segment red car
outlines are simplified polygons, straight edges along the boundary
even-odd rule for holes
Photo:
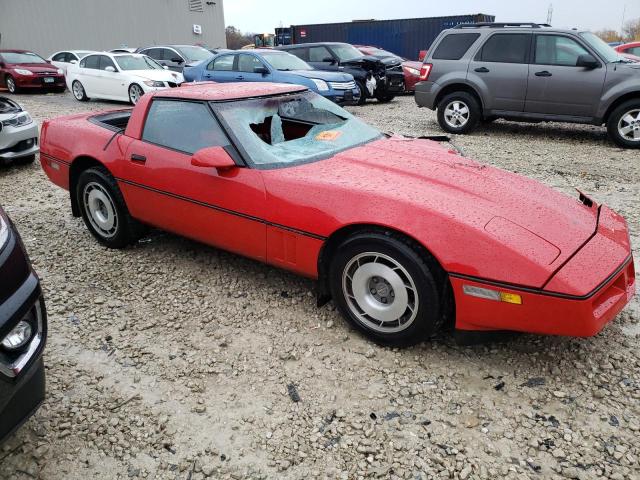
[[[615,50],[620,53],[627,58],[637,61],[640,61],[640,42],[632,42],[630,43],[624,44],[614,47]]]
[[[404,76],[405,88],[405,92],[414,92],[416,83],[420,82],[420,71],[422,66],[421,62],[408,60],[385,50],[375,47],[359,45],[354,45],[358,50],[364,54],[376,57],[381,59],[384,58],[394,58],[402,62],[402,67]]]
[[[319,302],[332,297],[342,314],[356,327],[380,343],[399,346],[417,342],[444,326],[452,325],[461,330],[505,330],[577,336],[595,335],[628,303],[635,291],[635,276],[628,229],[624,218],[585,196],[571,198],[530,179],[478,163],[432,141],[384,135],[331,102],[301,86],[264,83],[198,85],[146,94],[132,110],[82,114],[45,121],[41,137],[41,164],[52,182],[70,191],[71,209],[102,245],[120,249],[138,240],[147,224],[318,280]]]
[[[55,91],[64,91],[66,87],[65,81],[64,72],[33,52],[22,50],[0,50],[0,86],[5,86],[10,93],[16,93],[23,89],[51,89]]]

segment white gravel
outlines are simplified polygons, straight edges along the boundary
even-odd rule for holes
[[[0,200],[19,228],[45,288],[50,325],[47,353],[48,398],[37,414],[0,449],[0,479],[94,479],[148,478],[196,480],[205,478],[344,479],[367,478],[413,479],[580,478],[640,479],[640,310],[638,299],[596,338],[584,339],[520,336],[505,343],[460,348],[448,337],[401,351],[377,347],[350,329],[331,306],[315,308],[314,283],[263,265],[159,231],[123,252],[107,250],[94,241],[80,220],[71,216],[67,193],[49,183],[38,164],[0,169]],[[500,121],[453,141],[471,157],[536,179],[571,194],[577,186],[628,217],[636,256],[640,259],[640,154],[615,148],[607,139],[603,128],[553,124],[528,125]],[[351,110],[382,129],[410,135],[441,134],[432,112],[416,108],[412,97],[402,97],[387,105],[373,104]],[[105,102],[78,103],[69,94],[15,96],[38,121],[66,113],[121,107]]]

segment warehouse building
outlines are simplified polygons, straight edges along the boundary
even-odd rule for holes
[[[226,46],[223,0],[4,0],[0,0],[0,49],[24,49],[33,51],[45,57],[56,51],[71,49],[106,50],[123,47],[138,47],[156,44],[194,44],[220,48]]]

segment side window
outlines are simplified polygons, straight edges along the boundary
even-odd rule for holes
[[[203,148],[214,146],[224,146],[229,145],[229,141],[211,112],[208,105],[203,103],[167,100],[156,100],[152,102],[147,116],[142,137],[144,141],[183,152],[187,154],[192,154]]]
[[[264,67],[264,64],[256,57],[252,55],[242,54],[238,56],[238,71],[248,73],[254,73],[255,68]]]
[[[460,60],[479,37],[480,33],[463,33],[461,34],[449,34],[441,40],[432,57],[433,59],[452,60]]]
[[[213,71],[233,71],[233,67],[235,55],[225,55],[215,59],[212,63],[213,63]]]
[[[162,49],[162,59],[166,61],[174,61],[178,60],[182,61],[182,59],[180,55],[176,52],[170,49]]]
[[[579,56],[589,54],[589,52],[576,41],[568,37],[552,35],[536,35],[535,58],[534,63],[538,64],[562,66],[576,66],[577,61]]]
[[[627,50],[626,51],[625,53],[634,55],[639,56],[640,56],[640,46],[636,47],[633,47]]]
[[[307,48],[293,48],[295,49],[288,50],[288,53],[292,54],[303,60],[307,61],[311,61],[309,59],[309,49]]]
[[[156,60],[161,60],[162,58],[162,49],[156,48],[152,48],[146,50],[142,52],[141,53],[145,54],[150,57]]]
[[[510,63],[527,63],[530,48],[531,38],[531,34],[495,34],[486,41],[479,54],[479,60],[487,62]]]
[[[68,52],[66,58],[66,62],[70,62],[73,60],[78,61],[79,59],[74,53]]]
[[[93,55],[86,57],[81,61],[80,66],[84,68],[91,69],[99,69],[100,57],[101,56],[96,55]]]
[[[327,48],[323,46],[316,47],[312,47],[308,49],[309,62],[323,62],[327,58],[333,58],[331,54]]]
[[[99,66],[100,70],[104,70],[109,66],[113,67],[116,72],[118,70],[117,69],[114,63],[111,59],[112,58],[103,55],[101,56],[100,57],[100,62]]]
[[[67,57],[67,52],[61,52],[52,57],[52,61],[63,62],[68,62]]]

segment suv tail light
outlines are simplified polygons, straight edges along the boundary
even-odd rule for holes
[[[428,64],[426,63],[422,65],[420,73],[420,80],[423,81],[427,81],[428,79],[433,66],[432,64]]]

